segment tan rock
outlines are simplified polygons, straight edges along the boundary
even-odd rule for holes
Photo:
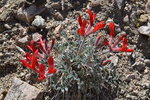
[[[146,14],[142,14],[140,17],[139,21],[143,23],[148,21],[148,15]]]
[[[42,95],[43,97],[42,91],[33,86],[29,85],[28,83],[24,82],[17,78],[14,78],[14,81],[5,98],[3,99],[6,100],[42,100]]]
[[[64,18],[60,12],[56,12],[54,16],[54,19],[57,20],[63,20]]]
[[[148,1],[145,6],[145,11],[146,9],[147,14],[150,14],[150,0],[148,0]]]
[[[54,34],[61,33],[62,29],[63,31],[63,26],[61,24],[55,28],[54,33]]]

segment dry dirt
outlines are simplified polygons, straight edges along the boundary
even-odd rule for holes
[[[33,33],[39,33],[43,35],[49,37],[46,39],[50,40],[54,37],[57,41],[61,41],[61,32],[63,31],[69,34],[68,36],[72,39],[73,33],[77,31],[78,25],[77,19],[78,15],[85,15],[88,8],[93,11],[97,13],[97,21],[112,19],[117,25],[116,30],[116,34],[126,33],[129,40],[129,47],[135,50],[133,53],[116,53],[111,55],[119,57],[117,62],[116,60],[117,68],[117,72],[122,75],[121,80],[125,82],[120,85],[120,89],[118,93],[118,97],[115,98],[115,100],[150,100],[150,39],[148,36],[140,34],[138,30],[139,26],[146,25],[150,20],[145,16],[149,12],[145,11],[148,0],[46,0],[18,0],[16,3],[16,0],[0,0],[0,90],[7,92],[11,85],[13,78],[17,77],[39,88],[44,88],[40,83],[34,83],[35,78],[29,74],[29,70],[23,67],[19,61],[22,56],[21,52],[16,48],[16,44],[17,45],[24,49],[29,40],[33,37]],[[45,22],[38,22],[32,23],[36,15],[42,16]],[[124,1],[119,7],[115,1]],[[27,9],[23,13],[22,9]],[[140,18],[142,14],[145,18]],[[29,81],[32,77],[33,82]]]

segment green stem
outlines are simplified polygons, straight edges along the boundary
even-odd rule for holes
[[[83,45],[84,45],[85,41],[85,37],[84,36],[83,40],[80,45],[78,50],[78,54],[76,55],[79,55],[81,53]]]

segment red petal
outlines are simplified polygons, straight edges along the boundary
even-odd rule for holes
[[[93,32],[95,32],[100,29],[104,28],[106,24],[105,21],[100,21],[102,22],[97,23],[93,30]]]
[[[25,67],[31,68],[31,65],[29,63],[28,64],[26,60],[20,60]]]
[[[93,24],[94,22],[96,17],[96,13],[94,13],[93,16]]]
[[[57,69],[54,68],[54,61],[51,55],[48,60],[49,67],[48,72],[49,74],[54,73],[56,73]]]
[[[90,24],[92,27],[94,20],[93,22],[93,17],[92,13],[90,9],[87,10],[89,11],[87,11],[90,17]]]
[[[46,54],[47,54],[46,50],[46,46],[45,43],[46,45],[45,41],[42,40],[42,37],[40,37],[40,44],[39,42],[40,46],[40,49]]]
[[[46,68],[43,64],[40,64],[39,67],[39,73],[40,75],[39,80],[42,80],[46,78],[45,76],[45,72]]]
[[[122,47],[126,48],[128,45],[128,39],[126,38],[124,38],[123,45]]]
[[[29,62],[32,58],[32,55],[28,52],[26,52],[26,57]]]
[[[113,37],[114,37],[114,33],[115,27],[114,23],[111,22],[109,25],[110,27],[110,36]]]
[[[131,49],[127,49],[126,52],[133,52],[135,50]]]
[[[45,79],[47,77],[43,76],[39,76],[41,77],[37,78],[41,81]]]
[[[32,51],[33,51],[32,47],[29,45],[27,45],[27,48]]]
[[[36,49],[34,43],[35,45],[35,41],[33,40],[30,41],[30,47],[28,44],[27,47],[33,52],[35,52]]]
[[[78,22],[81,27],[82,25],[82,19],[80,15],[78,18]]]
[[[34,66],[38,65],[37,58],[38,53],[38,49],[37,49],[34,54],[32,60],[31,64],[32,62],[32,69],[35,71],[37,71],[36,67]]]
[[[109,62],[111,62],[111,60],[106,60],[104,61],[103,61],[102,65],[105,65]]]
[[[123,35],[114,43],[113,47],[114,47],[127,35],[125,34]]]
[[[104,45],[108,46],[109,44],[108,40],[106,39],[105,38],[103,42],[104,44]]]
[[[78,34],[82,36],[84,36],[85,32],[85,29],[87,22],[85,19],[82,23],[82,25],[80,29],[78,30]]]
[[[53,38],[51,45],[49,49],[48,54],[50,54],[50,52],[54,46],[55,42],[55,40]]]
[[[126,38],[124,38],[123,45],[121,49],[122,52],[133,52],[134,50],[133,49],[129,49],[127,48],[128,44],[128,39]]]
[[[97,39],[95,44],[96,46],[99,45],[99,42],[102,36],[101,34]]]

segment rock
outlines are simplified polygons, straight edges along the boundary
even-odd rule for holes
[[[6,96],[4,99],[5,100],[42,100],[42,95],[43,97],[42,91],[33,86],[29,85],[28,83],[24,82],[17,78],[14,78],[14,79],[13,83]]]
[[[145,69],[145,63],[141,62],[135,62],[132,66],[133,68],[138,70],[139,72],[143,72]]]
[[[146,9],[147,14],[150,14],[150,1],[148,1],[145,6],[145,11]]]
[[[50,5],[55,9],[61,10],[60,9],[62,8],[60,3],[59,2],[55,2]]]
[[[31,23],[29,22],[33,21],[34,17],[39,14],[43,12],[44,10],[45,12],[45,8],[39,8],[35,5],[33,4],[31,5],[25,9],[22,8],[24,7],[22,7],[18,9],[16,18],[23,21]]]
[[[0,8],[0,21],[10,21],[14,19],[14,15],[16,15],[14,13],[16,9],[14,8],[19,8],[17,7],[21,4],[25,4],[23,3],[27,0],[18,0],[16,3],[16,0],[5,0],[5,4],[6,3],[3,7]],[[1,2],[3,0],[0,1]]]
[[[130,74],[126,76],[125,81],[129,82],[134,79],[135,79],[135,73],[131,74]]]
[[[115,0],[119,9],[122,9],[123,4],[125,0]]]
[[[137,98],[138,97],[127,94],[126,98],[128,99],[126,100],[137,100]]]
[[[3,90],[0,90],[0,100],[4,100],[4,98],[7,92]]]
[[[92,8],[100,6],[100,1],[98,0],[92,0],[90,5]]]
[[[117,66],[119,60],[118,56],[112,56],[111,58],[110,56],[111,63],[115,64],[113,65],[116,66]]]
[[[124,22],[127,23],[129,22],[129,16],[127,14],[123,19]]]
[[[4,32],[6,29],[7,28],[5,28],[3,23],[0,23],[0,33]]]
[[[32,25],[37,27],[40,28],[44,28],[46,26],[45,23],[45,18],[44,20],[41,16],[37,15],[36,17],[35,15],[35,18],[33,22],[32,21]]]
[[[138,31],[142,34],[147,36],[150,37],[150,26],[142,26],[140,27],[139,27]]]
[[[61,33],[62,29],[63,31],[63,27],[60,23],[60,25],[56,27],[53,33],[55,33],[53,34]]]
[[[150,89],[150,81],[146,81],[148,82],[143,82],[142,86],[146,89]]]
[[[28,42],[28,36],[27,35],[17,41],[20,43],[24,43],[23,44]]]
[[[150,59],[145,59],[144,61],[146,65],[146,66],[150,67]]]
[[[34,33],[32,36],[32,38],[34,41],[38,41],[42,35],[38,33]]]
[[[150,71],[147,66],[145,70],[144,69],[144,74],[149,74]]]
[[[144,23],[148,21],[148,15],[146,14],[142,14],[141,16],[140,14],[139,22]]]
[[[4,27],[9,30],[10,28],[11,30],[11,26],[7,24],[4,24]]]
[[[56,12],[54,16],[54,19],[59,21],[64,19],[64,18],[60,12]]]

